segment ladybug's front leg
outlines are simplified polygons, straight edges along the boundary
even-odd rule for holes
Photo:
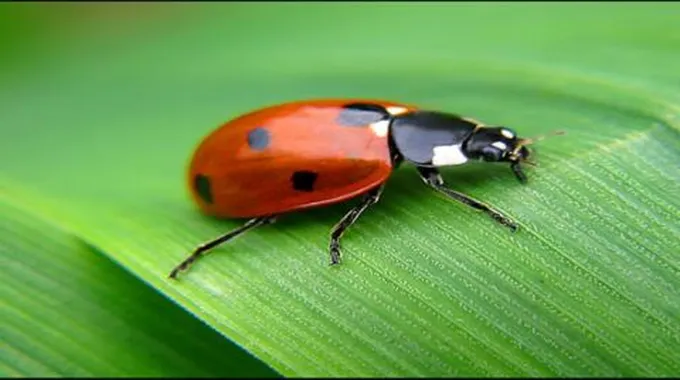
[[[338,264],[340,260],[341,251],[340,246],[340,239],[344,233],[358,218],[368,207],[376,203],[377,203],[384,188],[384,184],[366,193],[359,204],[353,208],[335,225],[331,231],[331,236],[329,248],[330,251],[331,265]]]
[[[444,181],[439,173],[437,169],[428,167],[418,167],[417,169],[423,181],[429,186],[450,198],[461,202],[478,210],[480,210],[486,213],[498,222],[510,228],[513,232],[517,230],[518,227],[516,223],[512,220],[493,208],[471,197],[459,192],[446,187]]]

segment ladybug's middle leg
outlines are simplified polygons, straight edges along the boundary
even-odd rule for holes
[[[331,231],[331,236],[329,248],[330,251],[331,265],[338,264],[340,260],[341,251],[340,246],[340,239],[344,233],[358,218],[368,207],[376,203],[377,203],[384,188],[384,184],[366,193],[359,204],[353,208],[335,225]]]
[[[417,169],[423,181],[429,186],[450,198],[461,202],[476,209],[486,213],[498,222],[510,228],[513,232],[517,230],[518,227],[516,223],[512,220],[493,208],[469,196],[446,187],[444,181],[439,173],[437,169],[428,167],[418,167]]]

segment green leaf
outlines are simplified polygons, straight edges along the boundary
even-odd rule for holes
[[[677,86],[679,4],[487,4],[451,3],[347,4],[214,4],[169,10],[149,25],[132,24],[139,36],[107,34],[113,23],[103,22],[82,38],[58,39],[63,53],[21,68],[33,75],[13,79],[12,87],[0,90],[0,126],[5,141],[0,152],[5,197],[44,216],[97,249],[286,376],[668,376],[680,372],[680,255],[680,167],[680,93]],[[395,172],[380,203],[365,213],[343,239],[344,263],[338,268],[327,267],[328,230],[350,206],[345,204],[293,214],[215,250],[176,282],[166,279],[167,273],[197,244],[239,225],[239,221],[217,221],[198,214],[186,195],[184,173],[190,153],[203,136],[225,120],[264,105],[293,99],[342,96],[388,98],[468,115],[487,123],[508,125],[527,137],[562,128],[568,135],[540,141],[529,186],[518,185],[506,167],[480,164],[444,170],[444,178],[455,188],[492,204],[521,223],[516,235],[481,214],[437,196],[423,186],[410,166]]]
[[[0,199],[0,253],[3,257],[0,273],[3,283],[0,292],[3,312],[0,318],[0,334],[3,346],[0,362],[0,374],[13,377],[94,376],[259,376],[272,377],[276,374],[237,347],[114,264],[81,240],[54,229],[50,224],[28,215]]]

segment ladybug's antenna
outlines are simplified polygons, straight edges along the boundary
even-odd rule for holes
[[[521,148],[525,146],[530,145],[536,142],[552,136],[559,135],[563,135],[567,132],[560,130],[556,130],[551,132],[531,138],[520,139],[515,149],[511,154],[516,157]],[[536,166],[536,164],[532,162],[525,159],[523,162],[531,165]]]
[[[549,137],[557,135],[562,135],[566,134],[566,132],[561,130],[557,130],[548,133],[531,138],[523,139],[520,140],[520,146],[523,146],[530,145],[538,141],[540,141],[548,137]]]

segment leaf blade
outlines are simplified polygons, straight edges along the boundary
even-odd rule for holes
[[[3,307],[1,332],[3,347],[0,363],[0,372],[7,376],[122,376],[233,375],[273,377],[274,373],[206,327],[136,280],[78,239],[71,237],[0,199],[0,250],[3,264],[0,270],[4,285],[0,291]]]
[[[233,338],[285,375],[463,375],[630,376],[678,373],[678,329],[670,322],[677,313],[677,221],[680,174],[674,168],[679,156],[680,97],[672,82],[678,73],[659,63],[676,61],[674,7],[623,5],[614,9],[594,5],[523,6],[502,9],[475,5],[420,7],[401,5],[384,8],[371,4],[362,7],[334,6],[332,21],[324,7],[236,8],[241,20],[207,6],[196,13],[202,21],[167,37],[159,33],[111,58],[112,70],[82,63],[19,87],[34,97],[32,89],[68,88],[58,100],[38,98],[46,120],[66,127],[59,149],[48,139],[32,139],[32,147],[67,152],[58,162],[74,170],[45,173],[46,161],[38,156],[2,168],[4,175],[44,191],[33,195],[18,186],[11,189],[11,198],[50,216],[228,336]],[[346,259],[338,271],[326,268],[327,229],[339,218],[346,205],[296,215],[225,246],[204,259],[178,283],[166,282],[164,274],[196,244],[238,224],[200,218],[183,194],[181,169],[196,140],[220,121],[266,103],[330,94],[396,98],[512,126],[528,136],[556,128],[568,129],[568,136],[547,140],[537,148],[540,167],[532,171],[530,187],[517,187],[505,169],[477,166],[447,170],[444,175],[453,187],[492,203],[521,222],[523,231],[513,236],[489,220],[413,185],[413,169],[396,172],[379,206],[367,213],[343,240]],[[6,106],[5,117],[16,125],[33,125],[32,117]],[[75,100],[85,110],[76,121],[65,111]],[[19,143],[4,150],[8,163],[27,146]],[[132,97],[124,85],[131,77],[143,84]],[[264,26],[287,31],[285,40],[272,37]],[[176,60],[157,68],[157,59],[169,54]],[[4,100],[26,100],[20,92],[5,96]],[[19,142],[26,136],[21,130],[10,130]],[[228,38],[248,30],[248,40]],[[82,180],[96,166],[95,181]],[[88,130],[105,118],[107,128]],[[392,25],[418,25],[416,29],[395,29]],[[222,36],[228,49],[214,42]]]

